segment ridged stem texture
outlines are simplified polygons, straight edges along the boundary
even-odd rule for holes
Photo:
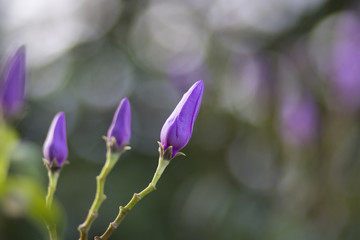
[[[132,198],[129,202],[125,207],[121,206],[119,208],[119,212],[117,216],[114,221],[109,224],[109,226],[102,236],[98,237],[95,237],[95,240],[104,240],[109,239],[109,238],[121,223],[125,217],[138,202],[150,193],[155,190],[156,190],[156,185],[162,174],[170,162],[169,160],[165,160],[161,157],[160,157],[158,162],[158,166],[152,180],[148,186],[143,190],[139,193],[135,193]]]
[[[94,222],[98,215],[98,211],[101,205],[106,198],[106,196],[104,192],[104,189],[106,178],[118,160],[120,156],[120,153],[114,153],[112,152],[110,147],[108,147],[106,157],[106,161],[100,173],[96,178],[96,185],[97,183],[96,194],[94,200],[90,208],[87,216],[85,220],[78,228],[79,232],[80,232],[80,236],[79,240],[87,240],[88,238],[88,233],[90,229],[93,222]]]

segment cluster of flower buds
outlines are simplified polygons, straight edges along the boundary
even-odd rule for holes
[[[160,154],[162,154],[163,158],[169,160],[182,153],[179,152],[190,140],[193,130],[194,123],[199,111],[204,88],[203,81],[198,81],[186,92],[172,113],[163,125],[160,136],[161,141],[160,148]],[[68,155],[68,151],[66,139],[66,126],[64,113],[60,112],[54,118],[49,129],[47,137],[44,144],[43,151],[46,164],[52,169],[58,169],[65,163]],[[114,151],[122,151],[130,141],[131,133],[131,110],[129,100],[124,97],[121,101],[114,115],[113,120],[107,132],[107,145]]]
[[[179,151],[185,147],[190,140],[193,130],[194,123],[199,111],[204,88],[203,81],[198,81],[186,92],[174,110],[164,124],[161,130],[159,146],[159,164],[151,183],[141,194],[144,196],[155,189],[156,183],[171,159],[179,155],[185,155]],[[96,218],[98,209],[105,198],[104,189],[105,178],[117,161],[121,153],[129,149],[129,144],[131,136],[131,107],[128,99],[124,97],[121,101],[115,113],[111,124],[105,137],[108,150],[106,157],[106,161],[100,174],[97,178],[97,193],[88,215],[84,223],[79,226],[80,235],[80,239],[87,239],[87,235],[92,223]],[[68,155],[66,124],[65,113],[59,112],[54,117],[49,128],[43,147],[44,163],[48,170],[49,181],[48,192],[46,198],[46,205],[50,210],[60,171],[67,161]],[[4,70],[2,85],[0,91],[0,112],[5,117],[10,117],[18,113],[24,103],[26,73],[25,66],[25,48],[21,47],[9,59]],[[46,223],[49,233],[51,239],[56,239],[56,228],[49,223]]]

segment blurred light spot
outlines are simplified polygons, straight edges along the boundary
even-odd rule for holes
[[[182,209],[180,217],[181,222],[187,226],[193,229],[202,229],[206,228],[210,224],[218,223],[224,220],[225,215],[226,211],[222,211],[228,209],[228,204],[230,203],[232,194],[231,195],[231,191],[224,180],[218,177],[212,175],[201,178],[191,186],[187,186],[188,191],[190,187],[190,191],[185,201],[183,194],[181,197],[181,203]],[[181,191],[178,193],[182,193]]]
[[[77,68],[73,78],[74,89],[77,97],[78,97],[87,104],[97,108],[111,107],[117,105],[122,98],[129,94],[131,89],[132,75],[132,70],[125,57],[121,54],[119,49],[114,48],[101,50],[101,54],[86,60],[87,61],[85,65],[81,65]]]
[[[21,141],[16,147],[16,148],[12,155],[12,167],[11,165],[12,170],[18,174],[31,176],[34,178],[40,178],[44,177],[43,173],[44,169],[44,165],[42,161],[43,157],[42,151],[40,145],[34,143],[29,141]]]
[[[214,37],[219,41],[222,46],[232,52],[243,54],[255,54],[265,44],[269,42],[269,37],[280,32],[296,23],[300,16],[309,11],[319,6],[325,0],[274,0],[270,1],[262,0],[255,0],[251,1],[241,0],[215,0],[211,2],[210,9],[204,9],[210,29],[214,30]]]
[[[331,109],[335,109],[341,112],[352,113],[359,109],[360,103],[360,95],[358,94],[360,87],[360,67],[359,63],[360,55],[360,49],[359,45],[360,35],[360,21],[356,12],[345,11],[340,14],[332,15],[321,22],[313,31],[310,39],[309,52],[315,60],[316,66],[319,71],[323,75],[325,80],[329,80],[328,96],[328,105]]]
[[[63,0],[59,1],[55,0],[34,0],[28,1],[14,0],[4,2],[5,15],[1,24],[4,30],[4,38],[5,46],[14,44],[19,45],[24,44],[28,47],[29,64],[33,66],[37,66],[45,64],[52,61],[78,43],[100,37],[115,23],[120,11],[119,1],[115,0],[109,0],[101,1],[93,0],[81,1]]]
[[[280,130],[286,144],[289,144],[295,146],[300,146],[304,144],[309,144],[314,141],[318,131],[318,115],[316,106],[312,99],[308,97],[303,98],[292,95],[287,97],[283,100],[280,112]]]
[[[339,18],[339,23],[336,29],[336,41],[333,50],[332,66],[333,68],[331,72],[332,86],[341,107],[345,107],[346,110],[353,111],[358,110],[360,106],[360,63],[360,19],[357,12],[346,12]]]
[[[65,55],[52,62],[47,65],[41,67],[32,69],[31,76],[28,80],[28,93],[30,98],[41,98],[46,96],[60,89],[65,83],[68,77],[69,68],[71,59]]]
[[[5,197],[3,201],[3,206],[2,210],[6,215],[15,218],[25,216],[28,203],[29,200],[27,196],[20,191],[16,189],[12,189]]]
[[[205,55],[205,50],[207,43],[207,35],[203,28],[200,27],[195,17],[190,10],[183,5],[178,3],[153,3],[137,20],[132,30],[130,42],[139,61],[149,67],[162,71],[166,70],[168,63],[172,62],[176,59],[181,59],[184,68],[190,69],[201,64]]]
[[[204,11],[207,11],[210,7],[213,4],[214,0],[199,0],[195,1],[191,0],[183,0],[182,2],[186,3],[188,5],[193,9]],[[177,2],[177,0],[172,0],[175,2]],[[167,1],[169,0],[165,0]]]
[[[34,164],[37,166],[40,165],[37,163],[41,163],[39,164],[42,165],[41,161],[38,160],[42,158],[42,156],[40,146],[32,142],[27,141],[23,141],[18,144],[18,145],[12,155],[12,161],[22,163],[26,165],[29,164],[29,165]],[[29,163],[24,163],[27,161]]]
[[[313,30],[310,35],[309,42],[309,51],[308,49],[309,54],[314,61],[316,66],[315,66],[319,72],[327,77],[331,71],[330,72],[331,68],[332,50],[331,52],[334,41],[335,33],[336,28],[333,27],[336,26],[339,19],[339,14],[335,15],[331,15],[328,17],[323,19]]]
[[[258,0],[249,1],[243,0],[215,0],[209,12],[209,22],[213,29],[217,30],[224,29],[240,30],[249,29],[266,33],[272,33],[280,31],[292,24],[304,11],[317,7],[324,0],[272,0],[274,1]]]
[[[265,191],[271,190],[274,185],[276,171],[275,171],[274,154],[270,147],[268,142],[264,139],[259,137],[251,136],[250,138],[246,136],[246,140],[238,138],[231,145],[229,149],[227,161],[229,170],[237,180],[251,188],[258,190]]]
[[[225,107],[237,113],[241,118],[254,124],[258,124],[264,121],[268,115],[269,111],[269,106],[271,102],[271,89],[274,84],[272,78],[272,74],[268,60],[264,57],[256,56],[258,57],[250,57],[242,59],[236,59],[229,64],[229,69],[226,81],[223,82],[222,103]]]

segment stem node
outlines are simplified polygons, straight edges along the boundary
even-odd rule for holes
[[[125,207],[121,206],[119,208],[119,212],[117,216],[114,221],[110,223],[107,229],[102,236],[98,237],[94,237],[96,238],[93,240],[107,240],[121,223],[125,217],[138,202],[147,195],[153,191],[156,190],[156,185],[162,174],[165,169],[169,163],[170,161],[162,159],[162,157],[159,158],[158,166],[156,170],[152,180],[148,186],[139,193],[134,193],[133,197],[131,199]]]
[[[96,191],[95,198],[90,208],[87,216],[84,222],[80,225],[79,225],[78,229],[80,233],[80,237],[79,240],[87,240],[89,230],[90,230],[92,224],[98,216],[98,211],[103,201],[107,198],[105,194],[104,193],[105,181],[107,176],[110,172],[118,160],[120,156],[120,152],[113,153],[109,147],[108,146],[106,157],[106,161],[100,173],[96,178],[96,184],[97,186]],[[100,238],[96,237],[94,238],[97,239],[101,239],[101,236]]]

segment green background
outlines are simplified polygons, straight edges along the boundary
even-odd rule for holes
[[[78,239],[77,227],[85,218],[95,193],[95,178],[104,163],[106,147],[102,138],[106,133],[117,105],[123,97],[129,97],[132,109],[132,150],[124,154],[107,179],[105,191],[108,198],[102,205],[99,216],[90,230],[90,239],[102,233],[117,214],[119,206],[127,203],[135,192],[141,191],[149,183],[156,168],[158,155],[157,148],[161,127],[185,91],[196,81],[204,79],[205,90],[199,115],[196,121],[192,138],[183,151],[187,156],[174,159],[159,181],[157,189],[138,204],[128,215],[114,234],[112,239],[138,239],[277,240],[360,239],[360,168],[359,153],[360,125],[357,111],[346,111],[334,96],[331,84],[331,52],[335,42],[337,21],[350,8],[359,14],[355,1],[285,1],[238,1],[234,0],[190,1],[142,1],[138,0],[78,1],[25,1],[0,1],[0,32],[1,62],[5,62],[9,49],[20,44],[26,44],[28,72],[27,102],[22,115],[1,128],[0,157],[5,164],[10,160],[8,180],[1,186],[0,239],[8,240],[47,239],[46,230],[40,219],[45,213],[41,206],[47,185],[47,174],[42,162],[42,145],[52,118],[58,111],[66,113],[70,164],[63,168],[55,194],[60,228],[64,239]],[[316,111],[311,136],[300,143],[290,141],[282,136],[281,107],[287,96],[298,96],[303,93],[313,99]],[[2,176],[7,172],[4,165]]]

